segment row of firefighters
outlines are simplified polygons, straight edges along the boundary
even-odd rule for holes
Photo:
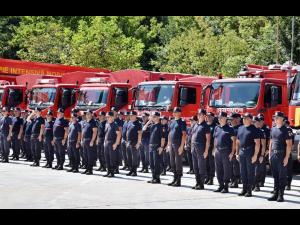
[[[252,191],[259,191],[264,185],[268,163],[274,179],[274,189],[270,201],[283,201],[284,190],[290,190],[292,178],[292,164],[291,151],[294,137],[288,121],[282,112],[276,112],[273,118],[274,126],[270,129],[265,125],[263,113],[256,116],[247,113],[243,115],[236,113],[228,115],[224,111],[217,115],[200,108],[197,114],[190,119],[191,126],[187,127],[186,122],[181,116],[181,111],[179,107],[174,108],[172,118],[161,116],[159,112],[144,113],[140,119],[136,111],[124,112],[119,112],[113,107],[109,113],[101,112],[97,115],[91,110],[87,110],[82,116],[77,108],[73,108],[70,122],[65,118],[63,109],[58,109],[57,118],[53,118],[53,112],[48,111],[46,118],[41,117],[41,108],[30,111],[18,108],[10,109],[3,106],[0,121],[0,151],[2,162],[7,163],[11,160],[18,160],[23,157],[27,161],[32,161],[34,167],[40,166],[41,155],[44,151],[46,164],[42,167],[63,170],[65,166],[71,167],[66,172],[78,173],[80,168],[85,170],[81,174],[91,175],[99,159],[100,166],[97,171],[106,172],[105,177],[113,177],[119,173],[119,168],[128,171],[127,176],[137,176],[137,170],[142,161],[142,168],[139,172],[148,174],[150,165],[152,178],[148,183],[156,184],[161,182],[160,177],[171,171],[174,175],[173,180],[168,186],[181,186],[181,179],[183,175],[183,158],[186,158],[190,169],[187,173],[195,175],[196,184],[192,189],[199,190],[204,189],[204,185],[212,185],[216,173],[219,186],[214,192],[228,193],[230,188],[237,188],[242,183],[242,190],[239,196],[252,197]],[[65,165],[66,154],[69,160],[69,165]],[[52,167],[55,157],[56,165]],[[12,148],[11,158],[8,157]]]

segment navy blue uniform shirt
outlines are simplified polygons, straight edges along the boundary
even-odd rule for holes
[[[247,127],[243,125],[238,128],[238,130],[237,137],[240,143],[239,146],[241,148],[245,148],[254,147],[255,145],[255,139],[260,139],[260,132],[258,128],[257,128],[253,125],[251,125]]]
[[[26,120],[25,125],[25,135],[27,136],[31,136],[32,132],[33,120],[32,118],[29,122]]]
[[[163,135],[165,138],[165,147],[167,145],[168,141],[168,136],[169,132],[168,128],[168,124],[162,124],[162,129]]]
[[[142,130],[142,126],[141,122],[140,122],[137,120],[133,122],[132,121],[128,124],[127,131],[127,141],[135,143],[137,143],[138,139],[138,131],[141,131]]]
[[[39,135],[40,133],[41,125],[44,125],[45,124],[45,120],[41,117],[37,117],[39,118],[35,118],[33,121],[32,131],[32,135]]]
[[[97,125],[95,120],[93,119],[92,118],[89,122],[85,121],[84,122],[82,126],[82,135],[84,139],[92,139],[93,133],[93,128],[97,128]]]
[[[150,135],[150,128],[148,125],[147,129],[142,131],[142,141],[149,141]],[[146,123],[141,125],[143,126],[141,127],[145,128],[144,127]]]
[[[214,132],[217,125],[214,121],[212,124],[207,124],[210,130],[211,138],[210,144],[210,148],[213,148],[214,144]]]
[[[0,130],[1,134],[6,135],[4,136],[8,136],[9,134],[9,128],[10,130],[9,126],[12,125],[12,118],[8,116],[4,117],[2,117],[0,121]]]
[[[125,140],[126,140],[127,128],[130,122],[131,121],[125,121],[122,128],[122,139]]]
[[[275,126],[276,127],[272,127],[271,131],[271,135],[270,137],[272,140],[272,144],[271,149],[274,150],[278,150],[285,151],[286,149],[286,142],[287,140],[291,140],[293,138],[293,134],[291,130],[290,130],[285,126],[283,126],[279,128]]]
[[[149,140],[149,144],[157,145],[161,146],[161,139],[164,138],[165,138],[163,131],[163,127],[162,127],[161,123],[156,123],[158,124],[153,124],[150,126],[149,127],[150,135]]]
[[[117,138],[117,133],[115,132],[119,131],[119,127],[117,123],[115,121],[111,123],[107,122],[105,128],[105,141],[107,141],[115,143]]]
[[[23,124],[24,123],[22,118],[20,117],[13,117],[12,120],[12,127],[13,125],[12,130],[12,134],[14,135],[18,135],[20,131],[20,129]]]
[[[68,141],[72,142],[76,142],[78,139],[79,132],[80,134],[82,131],[81,126],[79,122],[73,123],[74,122],[70,123],[68,137]]]
[[[104,139],[105,137],[105,128],[107,121],[105,120],[101,122],[99,121],[97,121],[98,132],[97,134],[99,139]]]
[[[182,140],[182,136],[183,132],[186,132],[186,122],[181,119],[175,120],[175,119],[171,121],[169,125],[169,132],[171,140],[170,139],[171,143],[178,143],[180,144]]]
[[[232,147],[232,140],[231,138],[235,136],[235,134],[234,129],[227,124],[222,127],[221,126],[217,126],[215,127],[214,136],[213,134],[216,145],[216,148],[226,148],[231,149]]]
[[[192,129],[192,137],[191,141],[193,144],[206,145],[206,134],[210,134],[210,129],[206,122],[204,120],[203,122],[199,124],[200,123],[195,124],[195,125]]]
[[[53,140],[53,133],[54,119],[50,120],[52,121],[47,121],[46,119],[45,123],[45,127],[44,136],[46,140]]]
[[[53,130],[53,134],[55,138],[59,139],[63,139],[65,134],[65,128],[69,126],[69,122],[66,119],[62,118],[57,118],[54,123]]]

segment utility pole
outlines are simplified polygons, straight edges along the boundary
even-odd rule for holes
[[[277,16],[277,20],[276,33],[276,64],[279,64],[279,16]]]
[[[291,60],[290,58],[291,62],[293,62],[293,56],[294,42],[294,30],[295,20],[295,16],[293,16],[292,19],[292,33],[291,48]]]

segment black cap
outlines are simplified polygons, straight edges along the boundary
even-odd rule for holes
[[[232,112],[234,113],[231,113],[229,117],[232,118],[241,118],[241,115],[238,113]]]
[[[111,111],[113,111],[117,112],[117,111],[116,107],[111,107]]]
[[[119,111],[118,114],[119,115],[124,115],[124,112],[123,111]]]
[[[9,112],[10,111],[8,107],[3,107],[2,110],[4,112]]]
[[[285,116],[283,112],[277,111],[276,113],[275,111],[274,117],[281,117],[285,118]]]
[[[249,113],[245,113],[243,116],[243,118],[247,118],[247,117],[251,119],[253,118],[252,114]]]
[[[168,122],[168,117],[167,116],[163,116],[162,115],[161,120],[167,120]]]
[[[211,116],[214,117],[215,116],[213,112],[207,112],[207,116]]]
[[[181,108],[179,107],[175,107],[173,110],[174,113],[179,112],[181,112]]]
[[[16,108],[15,106],[14,111],[21,111],[21,108],[17,107]]]
[[[198,114],[201,114],[206,115],[207,113],[205,109],[198,109]]]
[[[144,116],[149,116],[149,113],[145,112],[141,115]],[[152,115],[153,115],[153,114],[152,113]]]
[[[257,116],[260,120],[264,120],[264,115],[261,113],[260,112]]]
[[[74,111],[71,115],[72,117],[76,117],[77,118],[78,117],[77,113],[74,113]]]
[[[60,108],[56,111],[59,113],[64,113],[64,109]]]
[[[131,110],[130,115],[135,115],[136,117],[137,113],[136,111],[132,111]]]
[[[255,122],[256,120],[256,122],[260,122],[262,120],[257,116],[255,116],[251,119]]]
[[[71,112],[74,113],[78,113],[79,111],[79,109],[77,108],[73,108]]]
[[[90,113],[93,114],[93,110],[91,109],[87,109],[86,113]]]
[[[53,116],[53,112],[50,110],[48,110],[47,115],[49,115]]]
[[[151,115],[153,116],[160,117],[160,113],[156,111],[154,112],[152,112]],[[147,114],[149,115],[148,112]]]
[[[103,111],[101,111],[101,113],[100,111],[98,115],[101,116],[99,115],[105,116],[107,114]]]
[[[21,111],[23,112],[21,113],[26,113],[30,112],[26,109]]]
[[[227,115],[228,116],[226,112],[220,112],[218,115],[218,117],[226,117],[227,119]]]
[[[33,110],[41,112],[43,110],[41,108],[37,107]]]
[[[191,121],[198,121],[198,117],[195,115],[191,117],[190,120]]]
[[[113,117],[114,116],[114,112],[113,111],[109,111],[107,114],[107,116],[109,116]]]

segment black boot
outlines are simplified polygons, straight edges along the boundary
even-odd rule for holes
[[[252,197],[252,191],[250,187],[245,195],[245,197]]]
[[[247,192],[248,191],[244,189],[241,191],[242,192],[237,195],[239,196],[244,196]]]
[[[149,173],[149,171],[148,167],[146,167],[143,172],[144,173]]]
[[[114,177],[114,172],[112,170],[108,175],[107,177],[110,178]]]
[[[111,171],[112,170],[108,170],[107,173],[102,177],[108,177],[110,175]]]
[[[269,198],[268,197],[268,201],[277,201],[278,197],[278,191],[274,191],[273,195]]]
[[[223,190],[224,186],[223,184],[220,184],[218,188],[219,189],[214,190],[214,192],[221,192]]]
[[[45,165],[41,168],[48,168],[49,164],[47,161],[46,165]]]
[[[137,176],[137,169],[136,168],[132,170],[132,172],[131,176]]]
[[[200,181],[199,176],[196,176],[196,184],[193,188],[192,186],[192,189],[199,190],[200,188]]]
[[[176,187],[180,187],[181,185],[181,176],[178,175],[176,180],[174,184],[171,186]]]
[[[133,174],[133,170],[130,171],[130,172],[125,175],[127,176],[131,176]]]
[[[208,184],[209,180],[210,180],[209,176],[207,176],[204,181],[204,184]]]
[[[238,179],[236,178],[235,177],[232,183],[231,182],[230,188],[238,188]]]
[[[103,166],[101,170],[99,171],[102,172],[106,172],[107,171],[105,167]]]
[[[145,169],[144,165],[141,170],[137,171],[140,172],[144,172]]]
[[[210,176],[208,181],[207,184],[208,185],[213,185],[213,181],[214,177],[212,176]]]
[[[177,175],[178,174],[174,173],[173,181],[172,182],[168,184],[168,186],[172,186],[177,180]]]
[[[284,193],[283,189],[282,191],[279,191],[277,200],[275,201],[280,202],[284,202],[284,198],[283,197]]]
[[[225,183],[223,190],[222,189],[221,193],[228,193],[229,192],[228,189],[228,183]]]

